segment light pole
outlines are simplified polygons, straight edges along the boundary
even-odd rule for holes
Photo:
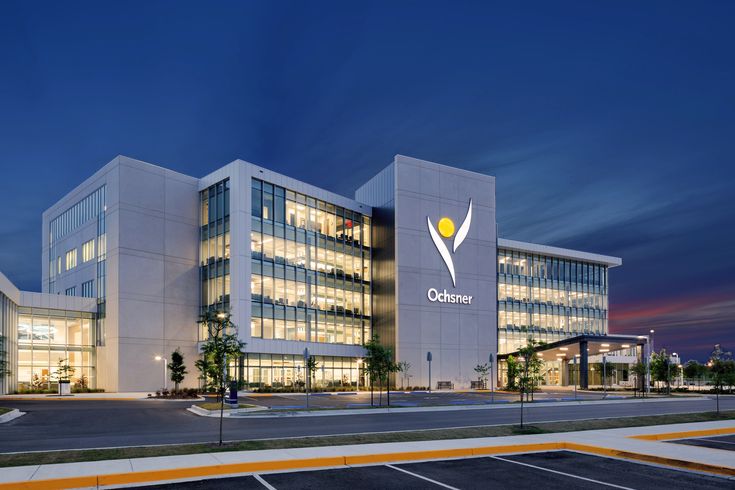
[[[427,352],[427,359],[429,371],[428,370],[429,378],[429,382],[428,391],[431,392],[431,366],[432,358],[432,354],[429,350],[429,352]]]
[[[606,377],[606,355],[603,355],[602,359],[603,363],[603,379],[602,379],[604,395],[603,398],[606,398],[607,394]]]
[[[309,360],[310,356],[308,348],[305,348],[303,354],[305,370],[306,381],[305,386],[306,396],[305,394],[306,401],[306,405],[307,411],[309,408],[309,395],[311,374],[311,370]]]
[[[489,356],[490,375],[491,387],[491,404],[494,403],[494,357],[492,353],[490,353]]]
[[[575,355],[573,359],[573,364],[574,390],[574,394],[575,402],[577,399],[577,379],[578,375],[577,368],[577,359],[578,355]]]
[[[360,372],[360,367],[363,361],[361,358],[358,358],[357,361],[357,388],[356,390],[358,395],[359,393],[359,384],[361,375]]]
[[[163,361],[163,372],[164,386],[164,390],[168,389],[167,388],[167,359],[162,357],[158,355],[153,358],[157,361]]]
[[[654,335],[655,331],[656,330],[652,329],[650,331],[650,349],[651,353],[655,352],[654,343]]]

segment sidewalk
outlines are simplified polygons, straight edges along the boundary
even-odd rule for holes
[[[397,413],[438,412],[476,410],[489,410],[515,408],[520,410],[521,404],[505,400],[498,400],[493,404],[487,402],[483,404],[413,406],[400,406],[375,408],[320,409],[316,406],[312,410],[292,409],[272,407],[266,411],[258,410],[231,410],[224,413],[224,417],[243,418],[313,417]],[[524,411],[542,407],[605,405],[610,404],[643,403],[653,403],[708,400],[708,397],[685,397],[683,398],[612,398],[601,400],[573,400],[560,401],[556,399],[547,399],[523,404]],[[219,411],[209,411],[187,408],[191,412],[201,416],[210,417],[220,417]]]
[[[451,440],[357,445],[257,451],[224,452],[176,456],[4,468],[0,472],[0,489],[112,487],[145,483],[159,483],[216,477],[310,468],[317,469],[438,459],[445,459],[556,450],[570,450],[610,457],[622,458],[723,475],[735,476],[735,459],[732,452],[694,446],[639,439],[634,436],[654,437],[659,433],[688,438],[692,433],[716,435],[735,433],[735,421],[723,421],[549,434]]]

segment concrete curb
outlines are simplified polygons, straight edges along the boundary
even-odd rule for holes
[[[0,424],[5,423],[20,417],[26,414],[25,412],[22,412],[17,409],[12,409],[12,410],[4,414],[0,415]]]
[[[186,410],[199,416],[208,417],[220,417],[220,410],[208,410],[195,405],[193,405]],[[261,411],[269,409],[266,407],[252,407],[250,408],[246,408],[230,409],[224,410],[223,415],[225,417],[229,417],[233,415],[244,414],[244,413]]]
[[[649,434],[629,436],[630,438],[642,440],[656,441],[693,438],[724,435],[735,434],[735,427],[725,428],[709,429],[667,433],[655,434]]]
[[[127,485],[235,475],[301,469],[317,469],[415,461],[436,460],[545,451],[568,450],[603,456],[635,460],[678,468],[728,476],[735,476],[735,468],[694,462],[673,458],[637,453],[629,451],[564,441],[521,444],[416,451],[392,452],[357,455],[339,455],[308,458],[247,462],[120,473],[100,474],[40,480],[31,480],[0,483],[0,489],[22,489],[26,490],[57,489]]]
[[[366,409],[358,408],[335,409],[323,410],[316,409],[312,411],[284,409],[278,412],[278,407],[270,407],[270,413],[235,415],[236,417],[251,418],[307,417],[354,415],[403,413],[445,411],[486,410],[515,408],[520,409],[520,403],[510,403],[500,400],[493,404],[440,405],[420,407],[405,406],[401,407],[370,408]],[[669,398],[631,399],[585,400],[551,401],[540,401],[524,404],[524,409],[531,409],[535,407],[568,406],[575,404],[581,405],[640,403],[663,403],[673,401],[700,401],[708,399],[703,397],[689,397],[682,399],[673,399]]]

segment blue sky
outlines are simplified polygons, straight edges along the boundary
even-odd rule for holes
[[[116,154],[124,154],[199,177],[238,157],[347,195],[399,153],[496,175],[500,236],[621,256],[625,265],[611,273],[611,332],[639,333],[656,328],[656,345],[704,360],[716,341],[735,349],[735,276],[733,186],[735,179],[735,65],[733,61],[735,4],[731,2],[528,2],[513,6],[483,2],[146,2],[113,3],[3,2],[0,6],[0,186],[6,204],[0,208],[0,269],[23,289],[40,289],[41,212]]]

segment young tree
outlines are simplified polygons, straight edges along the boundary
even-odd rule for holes
[[[175,391],[179,391],[179,384],[183,382],[185,378],[185,376],[188,372],[184,363],[184,359],[178,347],[171,355],[171,361],[168,365],[171,380],[175,385]]]
[[[653,352],[650,364],[651,375],[654,381],[659,381],[665,383],[667,389],[667,393],[670,393],[670,386],[672,378],[677,374],[678,367],[671,363],[670,358],[665,349],[663,349],[658,353]]]
[[[406,386],[408,386],[409,378],[408,370],[411,369],[411,363],[407,361],[402,361],[397,364],[398,370],[402,375],[401,377],[403,380],[401,383],[401,389],[405,389]]]
[[[683,375],[686,380],[691,381],[700,378],[702,370],[700,369],[703,367],[698,361],[694,360],[689,360],[683,367]]]
[[[68,364],[68,359],[59,359],[57,369],[53,372],[53,376],[59,381],[69,381],[76,369]]]
[[[475,366],[474,370],[478,375],[478,379],[479,385],[481,389],[486,389],[488,377],[490,371],[490,367],[488,363],[483,364],[479,364]]]
[[[310,355],[306,363],[306,371],[310,381],[310,391],[314,391],[315,379],[315,374],[318,368],[318,363],[315,356]]]
[[[196,361],[195,365],[200,372],[207,388],[213,390],[222,396],[227,386],[227,369],[229,361],[238,360],[246,343],[239,340],[237,333],[237,327],[233,324],[229,313],[219,313],[208,311],[200,317],[199,323],[203,324],[207,327],[208,339],[202,343],[202,357]]]
[[[511,391],[515,390],[517,387],[517,380],[519,376],[520,371],[520,367],[517,360],[513,355],[509,355],[506,361],[507,369],[507,379],[508,379],[506,388]]]
[[[719,395],[723,386],[731,373],[735,373],[735,364],[731,359],[731,353],[722,351],[720,344],[716,344],[714,349],[707,364],[710,374],[711,379],[716,391],[716,409],[718,416],[720,412],[719,405]]]
[[[378,335],[376,334],[363,346],[367,352],[365,358],[365,369],[371,382],[371,406],[373,403],[373,386],[375,381],[378,381],[379,393],[379,406],[382,406],[382,394],[384,381],[388,384],[388,405],[390,402],[390,394],[389,377],[391,373],[398,371],[398,366],[393,360],[393,353],[391,349],[380,344]]]
[[[410,378],[409,374],[409,369],[411,368],[411,364],[406,361],[401,361],[397,363],[398,371],[402,373],[403,382],[402,385],[402,389],[407,386]]]
[[[205,384],[216,391],[220,402],[219,445],[222,445],[222,424],[224,405],[224,396],[227,385],[227,373],[229,361],[238,360],[242,354],[245,343],[239,340],[236,324],[232,323],[230,313],[208,311],[200,317],[198,323],[207,326],[208,338],[202,345],[202,357],[196,361],[195,365],[200,372]]]
[[[537,355],[538,350],[545,343],[536,341],[532,337],[528,337],[526,346],[518,349],[519,356],[523,359],[521,363],[521,371],[519,379],[519,386],[521,406],[520,410],[521,414],[520,427],[523,428],[523,413],[524,393],[528,401],[529,392],[531,395],[531,401],[533,392],[540,377],[540,372],[543,362]]]
[[[541,378],[540,373],[544,362],[538,357],[537,352],[545,343],[536,341],[532,337],[528,337],[526,346],[519,348],[518,353],[522,357],[520,379],[519,385],[522,399],[524,394],[526,395],[526,401],[532,400],[534,390],[540,383]]]
[[[645,389],[646,377],[648,369],[645,359],[644,359],[637,362],[631,367],[631,371],[636,375],[636,383],[638,387],[641,392],[641,396],[645,396]]]

